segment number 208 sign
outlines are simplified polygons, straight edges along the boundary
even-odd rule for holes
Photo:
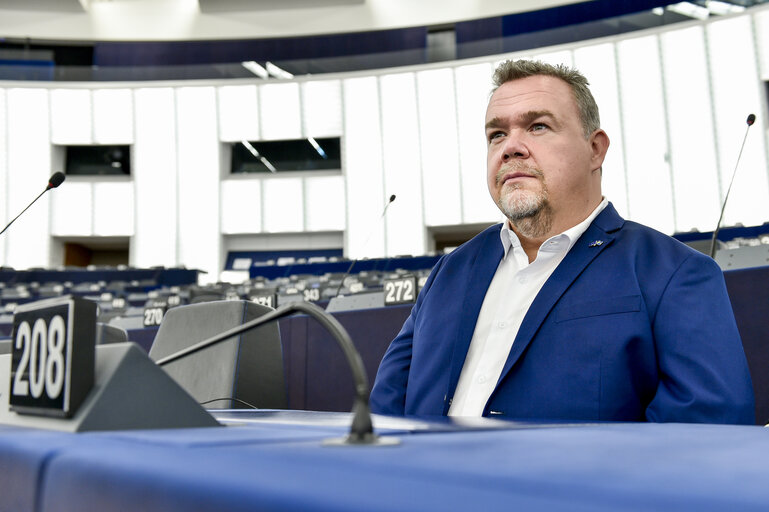
[[[85,397],[93,384],[95,340],[96,306],[93,302],[73,297],[65,297],[26,304],[16,309],[13,322],[11,374],[9,408],[19,413],[64,416],[72,415]]]

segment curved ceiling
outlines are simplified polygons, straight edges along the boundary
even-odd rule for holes
[[[529,11],[576,3],[583,0],[71,0],[0,0],[0,37],[17,39],[87,41],[187,40],[261,38],[325,34],[435,25]]]

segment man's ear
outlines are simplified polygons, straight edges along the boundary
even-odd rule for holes
[[[608,135],[601,128],[592,133],[589,139],[589,142],[591,150],[591,160],[593,169],[597,169],[601,168],[603,162],[607,152],[610,143]]]

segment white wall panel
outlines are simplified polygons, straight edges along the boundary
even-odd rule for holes
[[[173,266],[177,264],[177,145],[174,91],[170,88],[142,88],[136,90],[134,96],[136,115],[136,137],[133,170],[135,186],[135,233],[130,256],[131,264],[138,267],[148,267],[158,265]]]
[[[118,88],[114,89],[95,89],[92,94],[93,110],[93,136],[95,144],[132,144],[134,140],[134,114],[133,97],[131,89],[125,88]]]
[[[6,93],[6,89],[0,89],[0,203],[0,225],[4,227],[12,217],[8,217],[8,205],[10,192],[7,186],[8,175],[7,168],[8,161],[7,154],[7,114]],[[0,238],[0,265],[4,264],[6,256],[6,250],[5,237],[3,234]]]
[[[484,126],[486,109],[492,88],[493,66],[489,63],[472,64],[455,68],[455,77],[457,105],[459,160],[460,164],[463,223],[499,222],[503,217],[491,198],[488,189],[486,177],[486,167],[487,155]]]
[[[217,121],[216,92],[215,87],[182,87],[176,91],[177,110],[178,186],[178,209],[179,249],[178,260],[187,266],[207,272],[209,278],[215,279],[221,269],[219,245],[221,245],[219,213],[219,188],[221,176]]]
[[[304,203],[302,178],[273,178],[262,181],[263,201],[263,224],[265,232],[294,232],[304,230]]]
[[[425,250],[425,237],[422,187],[421,150],[420,146],[415,76],[412,72],[380,76],[380,89],[382,116],[382,138],[385,184],[387,194],[397,194],[397,201],[391,205],[385,219],[386,240],[386,255],[422,254]]]
[[[602,128],[609,136],[610,146],[603,164],[602,179],[602,194],[609,199],[620,214],[627,218],[629,214],[628,207],[626,173],[624,158],[624,149],[618,84],[614,45],[610,43],[581,47],[574,51],[574,65],[589,79],[591,91],[599,108]]]
[[[93,236],[130,236],[134,235],[135,203],[134,198],[134,183],[130,181],[107,181],[93,183]]]
[[[573,66],[573,56],[571,50],[560,50],[556,51],[535,54],[534,59],[553,65],[560,65]]]
[[[260,136],[259,112],[257,87],[254,85],[220,86],[217,91],[218,101],[219,137],[221,141],[234,142],[245,140],[258,140]]]
[[[345,255],[350,258],[381,256],[385,253],[383,222],[379,219],[387,197],[396,191],[384,190],[381,123],[378,81],[375,77],[346,79],[343,83],[344,121],[345,128],[342,149],[343,166],[346,185],[347,223]]]
[[[319,80],[301,83],[303,133],[304,137],[336,137],[341,135],[343,130],[342,119],[341,82],[337,80]]]
[[[64,182],[61,186],[49,192],[52,212],[51,219],[51,234],[57,236],[91,236],[93,232],[93,221],[94,217],[93,202],[93,188],[91,182],[70,180]]]
[[[424,188],[423,194],[425,223],[429,226],[462,224],[462,215],[461,180],[459,170],[459,160],[456,99],[454,85],[454,74],[452,68],[445,68],[417,73],[419,128],[419,139],[421,143],[422,168]]]
[[[342,176],[320,176],[318,177],[308,177],[304,178],[305,200],[305,230],[310,231],[343,231],[345,227],[345,204],[344,181]]]
[[[222,181],[221,188],[221,230],[223,234],[260,233],[262,230],[261,179],[231,179]]]
[[[51,142],[60,145],[93,144],[91,93],[90,89],[52,89],[50,93],[51,117]]]
[[[762,80],[769,80],[769,10],[763,10],[756,13],[753,17],[755,29],[756,45],[758,51],[759,73]]]
[[[713,95],[715,115],[716,141],[718,145],[722,195],[725,194],[732,176],[742,140],[747,126],[745,120],[750,113],[756,113],[757,119],[746,144],[724,216],[724,225],[732,225],[738,222],[748,225],[757,225],[769,220],[769,185],[767,181],[767,166],[764,135],[767,124],[763,116],[760,85],[756,68],[756,58],[753,45],[751,24],[748,15],[712,23],[707,26],[708,50],[712,72]]]
[[[7,131],[8,176],[7,185],[9,190],[7,211],[9,220],[18,214],[45,189],[51,174],[51,163],[49,95],[46,89],[27,89],[16,88],[7,90],[7,126],[12,128]],[[6,240],[6,265],[19,269],[50,265],[50,199],[44,196],[13,224],[5,234]],[[55,193],[58,189],[48,193]]]
[[[261,140],[297,139],[302,137],[301,114],[299,87],[299,83],[278,83],[259,86],[259,97],[261,132]]]
[[[713,116],[710,100],[710,92],[703,28],[696,27],[662,33],[661,41],[663,53],[665,92],[671,143],[670,160],[673,174],[676,211],[675,231],[688,231],[695,228],[705,232],[714,229],[719,213],[719,202],[718,174],[713,127]]]
[[[658,43],[656,35],[625,40],[618,43],[619,60],[619,76],[621,92],[625,149],[628,175],[629,209],[633,219],[669,234],[675,231],[670,170],[668,160],[669,153],[664,106],[660,100],[663,96]]]

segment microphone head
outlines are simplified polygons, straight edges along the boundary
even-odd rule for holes
[[[47,189],[55,188],[59,186],[65,179],[64,173],[60,172],[56,172],[50,177]]]
[[[756,119],[756,115],[754,114],[750,114],[747,118],[746,122],[748,126],[752,126],[754,123]]]
[[[392,194],[389,199],[389,201],[390,203],[394,201],[396,197],[396,195],[394,194]]]

